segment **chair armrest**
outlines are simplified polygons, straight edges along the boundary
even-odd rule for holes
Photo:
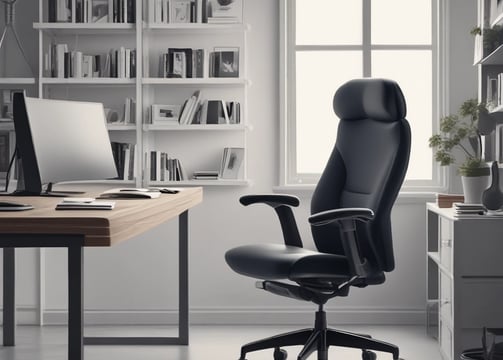
[[[246,206],[257,203],[263,203],[268,205],[274,208],[278,206],[285,205],[295,207],[299,206],[300,202],[298,197],[286,194],[264,194],[262,195],[246,195],[241,197],[239,201],[242,205]]]
[[[369,275],[371,271],[369,263],[361,254],[356,231],[356,221],[368,222],[374,219],[374,214],[372,210],[367,208],[339,208],[325,211],[312,215],[309,219],[310,224],[314,226],[321,226],[336,222],[340,229],[342,246],[350,267],[351,275],[364,278]]]
[[[311,225],[316,226],[326,225],[327,224],[336,221],[340,221],[348,219],[366,222],[373,220],[374,214],[372,210],[367,208],[340,208],[338,209],[333,209],[317,213],[309,217],[309,221]]]
[[[246,206],[257,203],[265,204],[271,206],[275,211],[279,219],[282,230],[285,245],[300,247],[302,248],[303,246],[294,215],[291,207],[298,207],[301,201],[295,196],[283,194],[264,194],[262,195],[246,195],[241,197],[239,201],[242,205]]]

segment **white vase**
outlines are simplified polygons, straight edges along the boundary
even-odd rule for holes
[[[483,176],[462,176],[462,181],[464,198],[464,202],[468,204],[482,204],[482,195],[485,190],[490,186],[490,176],[485,175]]]

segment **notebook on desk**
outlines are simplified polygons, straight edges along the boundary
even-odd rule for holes
[[[115,207],[115,202],[109,201],[104,201],[96,200],[93,198],[65,198],[56,205],[56,210],[111,210]]]
[[[98,196],[98,199],[130,199],[134,198],[141,199],[148,199],[157,198],[161,195],[161,191],[157,189],[137,188],[113,188],[115,189],[110,189],[103,192]]]

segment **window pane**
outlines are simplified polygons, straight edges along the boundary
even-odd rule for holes
[[[431,180],[433,171],[432,150],[428,145],[428,139],[432,133],[432,52],[425,50],[400,50],[398,51],[372,51],[372,76],[392,79],[398,82],[403,92],[407,105],[407,119],[411,125],[412,139],[412,147],[408,171],[406,180]]]
[[[321,173],[334,146],[338,121],[333,111],[332,102],[335,91],[345,82],[353,78],[362,77],[362,53],[358,51],[298,51],[296,58],[296,119],[297,173]]]
[[[351,44],[353,45],[362,43],[362,0],[296,0],[296,45],[346,45]]]
[[[371,35],[373,44],[431,44],[431,10],[431,0],[371,0]]]

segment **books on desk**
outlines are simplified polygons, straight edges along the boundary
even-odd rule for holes
[[[463,217],[468,217],[480,215],[485,215],[486,211],[485,207],[481,204],[472,204],[458,203],[454,203],[455,214],[454,216],[458,218]]]
[[[109,201],[104,201],[96,200],[93,198],[64,198],[61,202],[56,205],[56,210],[111,210],[115,207],[115,202]]]

